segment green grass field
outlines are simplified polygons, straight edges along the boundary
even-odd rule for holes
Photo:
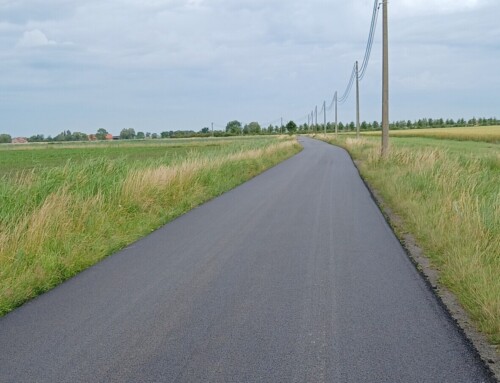
[[[481,141],[495,143],[500,143],[500,126],[486,126],[488,127],[479,126],[477,127],[468,127],[446,128],[397,130],[391,131],[391,137],[413,137],[442,139],[447,140],[470,141]],[[380,136],[380,131],[375,132],[363,132],[363,134],[368,136],[373,135]]]
[[[478,328],[487,335],[493,344],[500,346],[500,146],[493,143],[469,141],[459,141],[419,137],[399,137],[391,131],[390,152],[386,159],[380,159],[380,137],[363,137],[359,140],[346,136],[336,139],[333,135],[327,136],[326,141],[345,147],[358,162],[361,173],[367,182],[379,192],[387,205],[403,219],[403,231],[412,233],[428,258],[440,273],[440,282],[454,292],[463,306],[470,314]]]
[[[194,140],[170,140],[150,142],[91,144],[4,146],[0,149],[1,166],[0,193],[0,316],[24,302],[49,289],[196,206],[232,188],[298,152],[300,148],[294,138],[255,137]]]
[[[8,144],[0,144],[0,177],[4,175],[12,175],[24,170],[39,169],[44,169],[63,166],[69,161],[74,164],[81,163],[93,158],[125,159],[132,165],[140,166],[147,160],[157,159],[164,163],[168,163],[186,158],[194,152],[209,155],[224,152],[234,152],[239,150],[258,147],[264,143],[269,142],[269,137],[264,136],[249,138],[245,137],[208,139],[170,139],[87,142],[61,143],[41,143],[14,145]]]

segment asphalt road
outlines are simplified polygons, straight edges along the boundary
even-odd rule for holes
[[[301,153],[228,193],[192,211],[49,292],[0,319],[0,382],[371,382],[490,382],[485,370],[411,263],[372,199],[345,151],[317,141],[301,139],[304,149]]]

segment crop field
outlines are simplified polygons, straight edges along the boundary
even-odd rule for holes
[[[235,138],[138,141],[127,143],[111,143],[8,145],[0,145],[0,316],[26,301],[49,289],[196,206],[232,188],[298,152],[300,148],[294,138],[256,137],[252,138]]]
[[[446,128],[422,129],[396,130],[391,130],[390,135],[393,137],[412,137],[433,138],[450,140],[469,141],[481,141],[495,143],[500,143],[500,126],[490,126],[484,127],[481,126],[477,127],[468,127]],[[380,131],[376,132],[363,132],[363,135],[375,135],[380,136]]]
[[[391,132],[389,155],[382,160],[380,156],[380,138],[364,137],[358,140],[343,135],[337,139],[331,134],[326,141],[345,147],[358,162],[361,173],[367,182],[378,191],[386,203],[402,220],[402,230],[413,234],[424,253],[439,272],[440,282],[454,292],[477,326],[498,348],[500,340],[500,145],[486,142],[475,142],[476,137],[471,137],[470,142],[418,137],[397,137],[397,132]],[[491,133],[500,128],[486,129]],[[466,130],[476,132],[475,128]]]
[[[248,137],[206,139],[173,139],[111,141],[60,143],[39,143],[15,145],[7,144],[0,144],[0,177],[4,175],[13,175],[19,172],[34,169],[44,169],[63,166],[68,162],[74,164],[81,163],[93,158],[120,159],[126,159],[131,166],[141,166],[145,160],[160,160],[163,164],[181,160],[194,153],[206,155],[236,152],[245,149],[257,148],[269,141],[270,137]]]

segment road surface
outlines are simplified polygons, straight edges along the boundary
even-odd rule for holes
[[[407,382],[490,382],[482,365],[415,269],[385,221],[345,151],[318,141],[301,138],[304,149],[301,153],[220,197],[192,211],[49,292],[0,319],[0,382]]]

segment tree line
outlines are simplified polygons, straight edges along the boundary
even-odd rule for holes
[[[198,131],[189,130],[163,131],[159,133],[136,131],[132,128],[123,128],[117,137],[112,136],[112,139],[148,139],[171,138],[207,137],[211,136],[220,137],[244,135],[303,133],[325,129],[324,124],[312,125],[305,124],[299,125],[290,120],[286,125],[270,125],[264,128],[257,122],[251,122],[245,125],[235,119],[226,124],[225,130],[212,130],[207,126]],[[425,118],[417,120],[403,120],[390,123],[390,130],[459,127],[490,126],[500,125],[500,120],[496,118],[474,118],[467,120],[461,118],[457,120],[449,119],[440,119]],[[27,138],[27,142],[53,142],[76,141],[103,140],[110,139],[110,134],[105,128],[99,128],[94,135],[78,132],[64,131],[53,137],[39,134]],[[364,121],[360,123],[360,130],[381,130],[381,123],[377,121],[370,122]],[[353,122],[338,122],[338,131],[355,131],[357,125]],[[12,143],[12,136],[8,134],[0,134],[0,143]],[[326,130],[332,132],[335,128],[334,123],[327,121]]]

